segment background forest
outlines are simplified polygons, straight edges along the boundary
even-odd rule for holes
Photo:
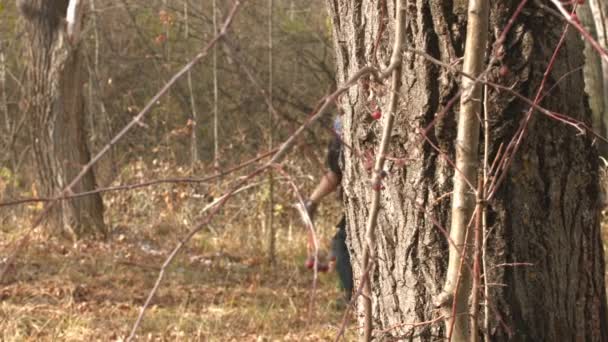
[[[41,130],[33,122],[33,101],[27,86],[31,44],[26,37],[27,26],[14,1],[2,0],[0,7],[0,268],[0,339],[4,341],[37,340],[125,340],[161,270],[167,273],[136,334],[142,340],[285,341],[334,340],[343,325],[344,311],[335,274],[315,274],[306,268],[306,228],[294,206],[298,199],[294,185],[307,195],[325,170],[325,153],[337,107],[305,131],[281,165],[283,170],[242,183],[250,173],[315,112],[322,98],[337,89],[332,22],[324,0],[244,1],[225,36],[160,98],[141,121],[117,141],[111,140],[143,110],[151,99],[216,36],[230,12],[232,1],[87,0],[79,48],[83,59],[84,131],[91,156],[109,146],[109,150],[93,167],[96,187],[103,201],[103,229],[62,229],[46,223],[38,224],[53,196],[42,183],[34,143]],[[341,210],[338,199],[324,201],[315,221],[321,248],[328,246]],[[162,262],[200,223],[205,223],[166,269]],[[606,112],[601,94],[589,98],[595,116]],[[345,340],[353,340],[360,331],[353,322],[346,324]],[[601,68],[586,70],[586,78],[602,83]],[[594,121],[594,128],[603,133],[605,117]],[[608,230],[603,219],[604,250],[608,241]],[[224,205],[224,194],[234,191],[233,198]],[[216,215],[210,222],[204,221],[210,211]]]
[[[227,38],[232,50],[219,43],[213,54],[197,65],[162,98],[137,129],[130,132],[95,165],[98,189],[165,179],[200,178],[222,171],[267,152],[273,141],[280,142],[305,120],[321,97],[334,86],[334,74],[331,33],[323,1],[275,1],[272,11],[272,99],[277,115],[270,115],[262,92],[269,92],[269,8],[256,2],[244,3]],[[187,336],[217,340],[259,341],[267,338],[293,340],[317,340],[334,334],[342,312],[334,307],[338,292],[335,276],[321,277],[314,312],[308,312],[313,273],[305,268],[305,228],[292,207],[296,200],[284,178],[261,179],[244,188],[192,242],[169,270],[169,279],[142,326],[141,336],[171,340]],[[202,216],[209,206],[251,167],[208,182],[171,182],[133,189],[103,193],[107,238],[76,240],[68,233],[55,234],[40,228],[35,231],[13,266],[20,271],[7,273],[0,294],[0,335],[2,340],[104,340],[125,338],[129,329],[127,322],[135,318],[167,253]],[[95,154],[149,101],[160,88],[214,36],[213,1],[93,1],[87,10],[81,44],[89,77],[84,84],[89,148]],[[0,196],[1,201],[41,196],[30,139],[30,119],[27,114],[26,92],[27,47],[24,24],[13,0],[0,3],[0,103],[1,111]],[[328,133],[318,125],[297,145],[285,165],[298,185],[307,190],[324,170],[324,156]],[[0,251],[5,259],[45,204],[39,202],[0,208]],[[335,203],[329,200],[317,225],[324,240],[333,232]],[[217,1],[217,26],[225,19],[230,2]],[[277,242],[270,247],[269,214]],[[331,116],[322,124],[331,128]]]

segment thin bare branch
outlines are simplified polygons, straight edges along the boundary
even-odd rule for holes
[[[384,126],[381,141],[378,150],[371,180],[371,184],[373,191],[372,202],[366,226],[365,237],[365,242],[362,259],[362,269],[365,270],[369,268],[370,260],[375,253],[375,230],[380,204],[381,182],[385,175],[384,168],[385,157],[391,137],[394,119],[396,114],[399,95],[399,90],[401,83],[401,67],[403,43],[403,32],[405,28],[405,11],[406,7],[403,0],[399,0],[396,4],[396,15],[395,40],[389,68],[382,75],[392,73],[390,98],[388,111],[384,118]],[[365,328],[362,337],[362,341],[371,341],[373,328],[372,317],[372,296],[370,274],[365,272],[361,278],[363,285],[363,304]]]
[[[589,42],[598,53],[604,61],[608,62],[608,51],[601,46],[592,36],[588,31],[584,29],[574,11],[570,13],[566,10],[563,4],[558,0],[550,0],[557,8],[569,24],[578,30],[583,36],[587,42]],[[574,4],[573,8],[576,8],[577,2],[573,2]]]
[[[258,156],[210,176],[199,178],[193,177],[167,178],[154,180],[138,183],[121,185],[109,187],[99,188],[94,190],[76,193],[68,194],[62,196],[52,197],[40,197],[19,199],[4,202],[0,202],[0,208],[5,207],[29,203],[48,202],[77,198],[87,196],[94,194],[101,193],[135,189],[162,184],[177,183],[207,183],[213,180],[224,177],[268,157],[277,151],[279,149],[274,149]]]
[[[127,341],[131,341],[135,338],[137,330],[142,321],[146,311],[159,288],[161,283],[164,278],[166,270],[180,251],[190,240],[197,233],[206,227],[217,214],[220,210],[234,194],[247,184],[250,180],[257,176],[266,170],[266,166],[259,168],[248,175],[241,180],[229,191],[217,201],[211,212],[194,228],[180,241],[165,260],[160,270],[156,281],[139,313],[138,317],[133,325]]]
[[[468,224],[475,209],[475,194],[469,191],[470,183],[474,183],[477,176],[479,128],[480,122],[482,87],[475,80],[483,73],[489,21],[489,2],[485,0],[469,0],[466,43],[464,57],[463,71],[473,75],[474,79],[462,78],[462,92],[456,142],[456,165],[464,174],[454,173],[454,192],[452,198],[452,218],[450,230],[450,235],[453,241],[459,246],[467,243],[468,230]],[[448,295],[441,296],[444,300],[437,303],[446,317],[446,324],[449,340],[453,339],[457,342],[469,342],[473,336],[468,317],[460,314],[467,312],[471,278],[470,272],[462,269],[463,259],[467,258],[467,253],[460,254],[457,249],[449,246],[449,261],[443,293]],[[452,314],[448,313],[451,308]]]

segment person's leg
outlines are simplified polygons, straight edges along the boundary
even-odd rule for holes
[[[343,216],[340,222],[337,226],[338,230],[332,241],[332,251],[336,259],[336,268],[340,281],[342,287],[345,293],[345,297],[347,301],[350,301],[353,288],[353,278],[349,252],[346,243],[346,226],[345,217]]]

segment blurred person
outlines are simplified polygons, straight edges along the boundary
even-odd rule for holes
[[[305,209],[312,220],[319,204],[325,197],[339,189],[342,177],[342,172],[341,167],[343,156],[341,135],[342,129],[341,116],[337,116],[334,122],[334,136],[330,142],[328,147],[326,160],[327,166],[327,170],[309,197],[305,202]],[[326,264],[325,255],[319,253],[317,266],[319,271],[326,271],[334,268],[338,274],[341,287],[344,292],[344,298],[348,303],[352,297],[353,283],[352,269],[350,261],[350,254],[346,242],[346,218],[343,212],[342,217],[336,226],[337,231],[332,240],[329,258],[331,265]],[[314,266],[314,257],[312,251],[312,232],[309,232],[309,247],[308,251],[309,255],[305,265],[312,269]]]

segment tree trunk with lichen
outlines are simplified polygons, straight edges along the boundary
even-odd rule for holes
[[[39,176],[40,196],[57,196],[90,160],[90,154],[88,150],[83,89],[87,78],[79,46],[69,44],[65,32],[64,18],[68,1],[56,0],[18,0],[17,4],[25,20],[27,34],[29,41],[28,95],[27,102],[31,125],[31,136],[36,164]],[[103,218],[103,206],[100,194],[60,202],[51,213],[49,223],[52,227],[62,231],[67,231],[76,236],[105,233]],[[91,170],[71,191],[80,192],[93,190],[96,185],[94,174]]]
[[[486,254],[490,325],[488,333],[491,341],[608,341],[608,321],[605,292],[603,251],[599,230],[598,157],[590,136],[580,136],[573,128],[535,112],[520,149],[495,197],[488,205],[488,249]],[[374,335],[379,340],[407,339],[433,342],[446,334],[442,320],[414,327],[406,324],[435,320],[438,316],[434,303],[441,292],[446,276],[448,245],[443,229],[449,230],[453,168],[420,134],[436,119],[426,136],[453,161],[458,105],[437,118],[457,92],[460,83],[453,73],[410,51],[403,55],[400,97],[389,156],[404,159],[387,161],[377,228],[375,270],[372,276]],[[388,84],[379,85],[363,80],[342,97],[339,105],[343,113],[345,152],[343,187],[348,225],[348,238],[356,281],[361,277],[360,261],[365,241],[365,225],[373,190],[369,183],[369,163],[365,161],[378,147],[382,126],[368,115],[378,107],[385,110],[388,103]],[[487,57],[505,52],[491,68],[488,78],[533,99],[563,28],[563,23],[529,3],[518,17],[503,45],[494,44],[520,1],[492,1],[490,12],[490,31]],[[395,24],[395,0],[328,0],[335,44],[338,83],[342,83],[365,65],[386,66],[390,58]],[[424,51],[436,58],[455,65],[463,54],[468,1],[408,1],[405,32],[405,47]],[[584,93],[583,73],[579,70],[562,77],[583,63],[583,44],[575,30],[570,30],[545,87],[552,90],[540,105],[591,124],[590,112]],[[490,122],[490,160],[494,159],[501,144],[508,145],[529,106],[508,93],[489,88],[486,100]],[[514,263],[531,263],[531,266],[509,266]]]

